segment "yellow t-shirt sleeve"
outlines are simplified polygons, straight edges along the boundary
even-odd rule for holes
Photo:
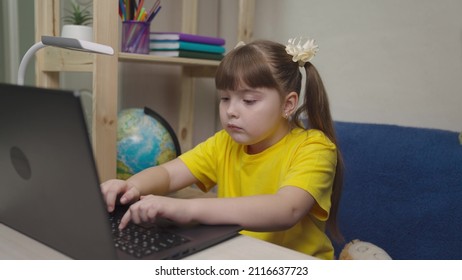
[[[333,181],[335,176],[335,172],[337,160],[337,154],[336,147],[323,133],[312,130],[305,141],[297,147],[294,147],[298,150],[294,153],[294,157],[290,163],[291,165],[287,174],[282,182],[281,186],[296,186],[305,190],[311,194],[317,202],[311,211],[311,213],[321,220],[327,220],[329,211],[331,206],[331,198]]]

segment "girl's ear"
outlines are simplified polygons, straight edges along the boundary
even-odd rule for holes
[[[285,97],[285,101],[283,109],[284,116],[287,118],[286,116],[290,116],[296,111],[298,104],[298,94],[295,92],[291,92]]]

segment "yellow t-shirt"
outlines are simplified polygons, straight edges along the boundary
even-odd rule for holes
[[[200,181],[199,186],[203,191],[208,191],[216,185],[218,197],[236,197],[275,193],[283,186],[294,186],[304,189],[312,195],[316,202],[311,211],[294,226],[288,230],[273,232],[259,232],[243,231],[241,233],[254,237],[305,253],[323,259],[333,259],[334,255],[332,243],[325,233],[325,222],[328,218],[331,204],[330,200],[337,159],[336,146],[319,130],[306,130],[295,128],[276,144],[258,154],[246,154],[245,146],[237,143],[223,130],[219,132],[194,148],[179,157],[185,163],[195,177]]]

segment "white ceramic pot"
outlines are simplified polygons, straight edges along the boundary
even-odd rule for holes
[[[88,26],[78,25],[63,25],[61,33],[61,37],[73,38],[88,41],[93,42],[93,31],[92,27]]]

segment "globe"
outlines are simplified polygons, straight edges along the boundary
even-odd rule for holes
[[[149,108],[145,107],[144,109],[138,108],[132,108],[123,110],[118,114],[117,137],[117,178],[122,179],[127,179],[134,174],[139,172],[149,167],[156,166],[175,158],[180,154],[180,149],[178,141],[174,132],[166,120]]]

